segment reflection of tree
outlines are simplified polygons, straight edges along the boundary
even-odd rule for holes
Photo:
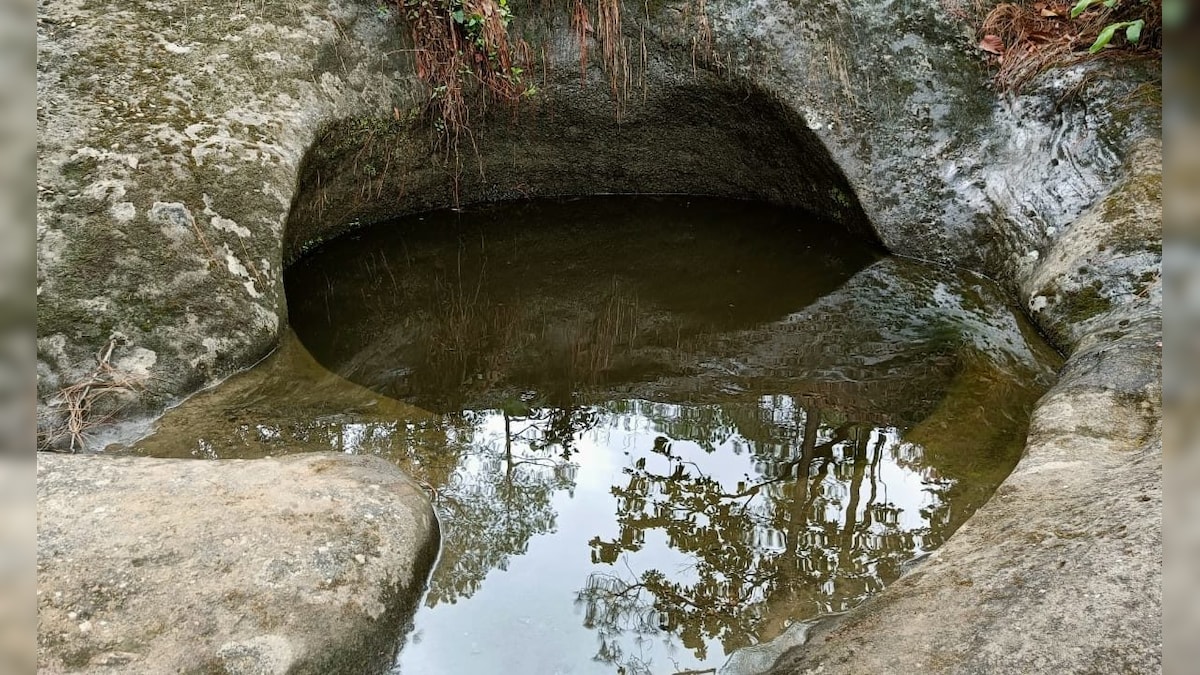
[[[584,607],[584,627],[597,631],[600,643],[595,659],[605,663],[618,664],[618,672],[633,675],[650,674],[650,666],[636,654],[627,653],[623,638],[631,638],[635,645],[654,639],[660,632],[668,627],[667,618],[656,609],[652,597],[644,584],[627,582],[615,574],[593,573],[588,578],[584,589],[580,592],[576,602]]]
[[[736,445],[740,440],[740,427],[750,421],[737,414],[742,410],[737,406],[718,406],[714,405],[688,406],[658,403],[640,400],[617,400],[604,403],[605,410],[615,416],[626,416],[635,415],[645,418],[659,434],[672,438],[682,438],[697,443],[708,452],[713,452],[717,447],[730,442],[735,443],[735,452],[741,450]],[[752,433],[746,437],[756,437]]]
[[[472,433],[457,439],[464,449],[462,463],[438,494],[438,502],[445,526],[442,557],[432,580],[426,604],[453,603],[474,593],[492,569],[506,569],[510,558],[524,553],[532,536],[554,530],[556,517],[551,500],[556,491],[573,489],[578,466],[571,461],[576,437],[597,423],[597,415],[591,409],[574,406],[536,409],[521,401],[509,402],[501,412],[502,427],[494,436],[480,438],[486,420],[498,418],[494,413],[461,413],[471,421]]]
[[[778,409],[749,416],[726,413],[749,443],[761,475],[726,486],[675,449],[667,436],[657,436],[649,454],[638,458],[624,470],[629,480],[612,490],[618,501],[619,536],[611,541],[592,539],[593,562],[614,566],[614,572],[594,573],[578,596],[586,608],[584,621],[601,635],[601,659],[620,664],[617,636],[663,630],[674,634],[700,659],[706,658],[706,640],[718,639],[726,652],[746,646],[751,636],[768,639],[782,628],[783,612],[793,615],[806,608],[811,615],[852,606],[898,575],[899,563],[913,555],[923,531],[901,531],[897,508],[881,497],[879,471],[884,436],[873,444],[871,427],[847,422],[834,428],[821,425],[820,411],[813,405],[780,418]],[[690,555],[694,564],[685,579],[654,568],[636,575],[626,562],[624,572],[615,564],[642,548],[651,530],[662,532],[671,548]]]

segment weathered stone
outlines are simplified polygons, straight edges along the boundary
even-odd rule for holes
[[[44,455],[38,457],[38,653],[39,673],[129,672],[146,673],[321,674],[379,672],[390,664],[437,552],[437,522],[424,492],[385,460],[325,453],[259,460],[214,462]]]
[[[1083,338],[1091,336],[1090,342],[1118,339],[1121,329],[1161,306],[1162,211],[1162,142],[1152,138],[1135,146],[1124,178],[1055,241],[1042,262],[1022,285],[1022,295],[1028,298],[1029,311],[1063,349],[1072,350],[1087,346]],[[1096,329],[1110,323],[1115,331]],[[1110,309],[1120,314],[1115,321]]]
[[[756,675],[769,669],[784,652],[804,644],[817,621],[798,621],[790,626],[773,640],[739,650],[733,653],[717,672],[716,675]]]
[[[1086,64],[1048,71],[1018,94],[996,93],[971,28],[940,0],[902,0],[885,4],[831,0],[709,0],[716,51],[728,70],[771,92],[801,113],[847,176],[872,223],[889,248],[901,254],[972,268],[1004,281],[1021,281],[1060,233],[1120,179],[1126,151],[1136,140],[1160,135],[1161,104],[1152,93],[1159,76],[1158,62]],[[667,8],[650,27],[666,40],[687,44],[697,35],[694,26],[669,19],[687,15]]]
[[[1130,288],[1124,260],[1154,271],[1161,262],[1161,147],[1152,142],[1142,145],[1130,163],[1129,174],[1107,198],[1123,206],[1115,215],[1100,207],[1080,217],[1034,271],[1028,289],[1051,283],[1067,287],[1083,274],[1126,292],[1113,292],[1097,310],[1082,318],[1060,309],[1035,313],[1071,353],[1055,387],[1040,401],[1033,418],[1024,457],[988,503],[978,510],[954,536],[915,571],[803,646],[789,652],[769,671],[773,674],[891,672],[956,673],[1103,672],[1156,673],[1162,670],[1162,512],[1161,277],[1137,278],[1142,286]],[[1122,242],[1123,251],[1113,254],[1114,242]]]
[[[280,240],[301,156],[326,119],[387,113],[412,105],[406,54],[389,15],[369,3],[269,2],[252,5],[231,0],[194,7],[158,2],[123,4],[70,0],[38,6],[38,310],[39,398],[46,403],[61,388],[81,381],[95,366],[95,353],[114,339],[116,360],[140,349],[149,372],[122,416],[160,410],[166,402],[215,381],[257,360],[273,346],[286,311],[281,281]],[[42,406],[44,431],[57,422],[54,406]]]
[[[848,227],[866,222],[893,251],[976,269],[1005,281],[1069,358],[1059,385],[1037,410],[1026,458],[998,493],[931,561],[781,663],[776,671],[988,672],[1157,670],[1161,497],[1158,375],[1161,332],[1161,107],[1156,63],[1104,61],[1048,71],[1020,95],[996,96],[969,33],[940,0],[905,0],[882,4],[820,0],[711,0],[704,13],[694,3],[653,3],[625,14],[628,44],[644,47],[615,101],[597,67],[579,72],[577,47],[563,8],[517,8],[517,28],[543,56],[543,95],[515,119],[504,113],[478,119],[481,175],[467,150],[456,193],[446,161],[410,112],[422,99],[392,16],[367,3],[253,3],[219,0],[193,11],[173,4],[109,5],[72,0],[39,7],[38,395],[47,428],[55,425],[55,394],[93,369],[95,352],[114,340],[113,365],[149,385],[121,415],[158,412],[165,403],[250,364],[275,344],[285,318],[282,266],[310,245],[386,216],[467,201],[582,192],[671,190],[762,198],[840,213]],[[215,648],[229,664],[286,661],[290,647],[266,634]],[[117,645],[94,658],[117,665],[140,652]],[[707,56],[701,28],[712,29],[713,59]],[[87,641],[107,628],[88,618]],[[66,523],[65,514],[42,516],[48,525]]]

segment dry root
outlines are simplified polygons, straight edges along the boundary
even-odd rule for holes
[[[46,432],[40,440],[42,449],[57,450],[75,453],[87,449],[90,431],[110,420],[117,410],[111,410],[102,415],[96,415],[93,411],[97,403],[102,399],[117,397],[123,394],[129,394],[143,388],[144,384],[141,379],[119,371],[111,365],[110,360],[116,344],[114,339],[96,354],[97,366],[85,379],[61,389],[52,406],[65,418]]]
[[[519,59],[528,58],[529,48],[524,43],[509,40],[507,10],[496,0],[463,0],[461,5],[450,2],[415,2],[411,0],[395,0],[407,20],[415,47],[417,76],[431,88],[430,107],[445,137],[455,139],[469,129],[472,98],[485,105],[490,101],[514,103],[526,93],[527,87],[522,82]]]

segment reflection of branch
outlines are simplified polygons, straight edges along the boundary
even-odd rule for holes
[[[654,592],[656,596],[663,600],[672,601],[678,604],[684,604],[690,606],[696,610],[703,613],[712,614],[716,613],[717,609],[703,607],[693,600],[676,591],[670,590],[664,583],[663,587]],[[666,598],[662,598],[665,595],[671,596]]]
[[[525,433],[532,430],[539,432],[543,430],[534,423],[530,423],[529,425],[519,431],[511,433],[511,438],[515,439],[522,438]],[[525,440],[535,440],[533,439],[522,439]],[[542,419],[537,421],[543,421]]]
[[[550,458],[520,458],[522,459],[512,461],[509,466],[514,469],[519,466],[527,464],[537,466],[543,468],[557,468],[561,465],[561,460]]]
[[[827,467],[832,458],[832,451],[835,446],[847,440],[850,424],[844,424],[835,430],[832,438],[827,442],[814,446],[811,456],[802,455],[791,460],[783,465],[779,476],[773,479],[768,479],[732,496],[736,498],[754,494],[760,491],[762,487],[781,482],[785,482],[800,478],[791,476],[791,470],[803,463],[819,457],[828,460],[823,464]]]
[[[853,425],[845,424],[837,428],[829,441],[815,446],[811,456],[801,455],[780,466],[779,476],[759,482],[740,491],[731,493],[721,493],[717,495],[718,499],[734,500],[757,495],[763,487],[783,482],[789,482],[800,478],[791,476],[792,469],[805,462],[820,457],[826,460],[822,468],[827,467],[832,458],[832,451],[834,447],[848,439],[848,431]],[[688,476],[664,475],[646,473],[646,477],[654,481],[665,482],[690,478]],[[668,458],[678,462],[680,466],[687,464],[693,466],[697,471],[697,479],[709,479],[695,462],[682,460],[672,455]],[[672,507],[676,511],[695,513],[696,509]],[[744,508],[751,499],[742,504]]]
[[[588,576],[584,589],[577,593],[577,601],[586,602],[585,627],[598,628],[602,634],[618,634],[628,628],[640,633],[659,629],[658,622],[652,605],[645,602],[640,595],[643,589],[649,590],[645,583],[629,583],[614,575],[595,572]]]
[[[624,597],[632,591],[640,590],[647,587],[644,582],[632,583],[628,583],[615,575],[596,573],[590,577],[604,578],[624,587],[620,591],[615,591],[610,588],[600,589],[592,584],[591,578],[589,578],[588,587],[588,592],[595,590],[600,590],[610,598]]]

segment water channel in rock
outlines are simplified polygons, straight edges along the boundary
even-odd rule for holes
[[[442,554],[394,671],[408,675],[464,673],[715,673],[735,650],[773,640],[797,621],[853,607],[900,576],[904,564],[938,547],[994,490],[1020,457],[1030,410],[1051,382],[1059,361],[993,283],[978,276],[890,257],[799,211],[734,201],[676,197],[601,197],[513,204],[411,217],[342,237],[290,267],[287,282],[291,326],[280,349],[262,364],[170,412],[134,450],[158,456],[251,457],[317,450],[377,454],[397,463],[429,488],[443,524]]]

